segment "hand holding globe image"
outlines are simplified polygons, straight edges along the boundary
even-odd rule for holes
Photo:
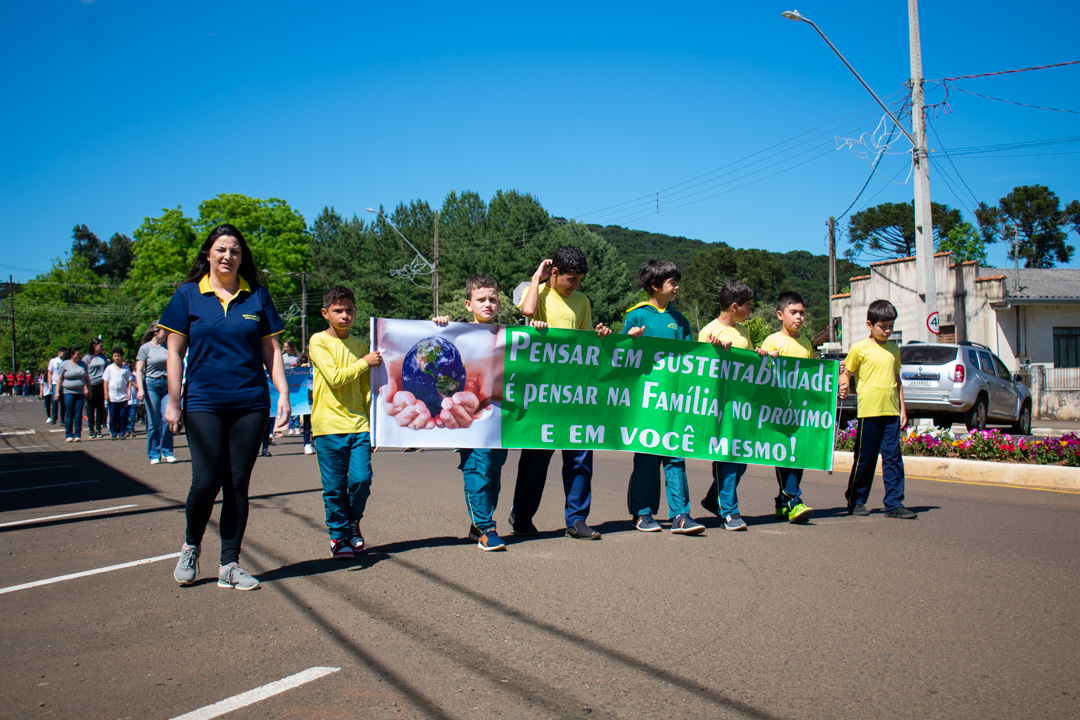
[[[401,371],[402,387],[425,405],[432,417],[437,416],[443,409],[443,398],[451,398],[465,386],[466,371],[458,348],[451,341],[438,337],[430,337],[419,341],[409,350],[404,359]]]

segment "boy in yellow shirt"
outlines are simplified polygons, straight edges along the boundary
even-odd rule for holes
[[[761,349],[770,353],[776,353],[780,356],[809,359],[813,357],[813,348],[808,338],[799,332],[806,319],[805,301],[799,293],[789,291],[780,294],[777,300],[777,316],[783,325],[781,330],[768,336],[762,343]],[[801,468],[776,467],[775,470],[780,494],[775,498],[776,517],[785,519],[794,524],[806,523],[813,515],[813,509],[802,503],[800,486],[803,473]]]
[[[900,429],[907,423],[900,374],[901,363],[899,349],[896,344],[889,341],[897,314],[895,307],[884,299],[869,304],[866,323],[871,336],[852,345],[845,360],[838,385],[838,393],[841,398],[846,397],[852,375],[856,378],[858,390],[857,405],[858,428],[855,441],[854,460],[845,497],[849,514],[863,517],[870,514],[866,506],[880,452],[882,459],[883,480],[885,487],[885,517],[901,519],[915,519],[917,514],[903,506],[905,479],[899,440]]]
[[[700,331],[698,341],[719,345],[725,350],[733,348],[748,350],[756,350],[747,330],[743,324],[751,314],[754,298],[754,291],[740,280],[730,279],[720,289],[719,296],[721,311],[718,317],[709,323]],[[701,500],[702,508],[722,519],[721,527],[727,531],[747,531],[747,525],[740,515],[736,488],[746,470],[746,464],[729,462],[712,462],[712,472],[714,481],[707,496]],[[758,354],[765,354],[759,349]]]
[[[313,369],[313,397],[311,423],[322,481],[326,523],[331,539],[332,558],[346,560],[365,550],[365,542],[358,524],[363,515],[369,495],[372,476],[370,433],[368,410],[370,403],[370,368],[382,363],[380,352],[369,352],[366,344],[348,333],[355,319],[355,295],[347,287],[335,286],[325,292],[321,312],[331,327],[312,337],[309,346],[309,354]]]

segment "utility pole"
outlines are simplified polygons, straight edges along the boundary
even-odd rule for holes
[[[12,346],[11,350],[12,364],[12,373],[17,373],[16,342],[15,307],[14,296],[15,296],[14,289],[13,276],[9,274],[9,292],[11,312],[11,326]]]
[[[439,239],[438,235],[439,219],[438,211],[436,209],[434,219],[435,219],[434,232],[434,261],[433,284],[434,288],[433,303],[433,316],[438,318],[439,312],[439,281],[438,266],[439,260],[438,256],[439,250]]]
[[[937,342],[938,314],[934,257],[933,230],[929,182],[929,163],[927,150],[922,69],[917,0],[909,0],[909,30],[911,77],[912,128],[915,141],[912,153],[914,168],[914,202],[916,241],[916,292],[920,309],[916,338],[925,342]]]
[[[301,353],[307,352],[308,323],[307,312],[308,307],[307,300],[306,272],[301,271],[300,275],[301,279],[302,292],[301,309],[301,330],[302,334]]]
[[[829,261],[828,270],[829,274],[828,285],[829,301],[828,305],[829,309],[829,342],[832,343],[836,342],[836,331],[835,324],[832,312],[831,300],[833,296],[837,294],[837,279],[836,256],[835,233],[835,217],[829,216],[827,224],[829,229],[828,236],[828,245]]]

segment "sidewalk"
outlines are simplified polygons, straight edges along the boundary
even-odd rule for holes
[[[938,478],[967,482],[1042,488],[1066,491],[1080,492],[1080,469],[1072,467],[1018,463],[991,462],[965,459],[912,456],[904,456],[903,460],[906,477]],[[834,451],[833,472],[850,472],[854,454],[844,451]]]

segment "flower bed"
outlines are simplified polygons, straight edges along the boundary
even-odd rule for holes
[[[974,431],[969,434],[954,435],[951,430],[934,427],[921,429],[913,426],[901,435],[901,451],[903,455],[934,457],[952,457],[966,459],[1060,465],[1080,468],[1080,438],[1073,432],[1059,437],[1043,439],[1016,437],[996,430],[984,431]],[[852,451],[854,447],[857,421],[850,421],[846,428],[837,428],[834,447],[838,450]]]

